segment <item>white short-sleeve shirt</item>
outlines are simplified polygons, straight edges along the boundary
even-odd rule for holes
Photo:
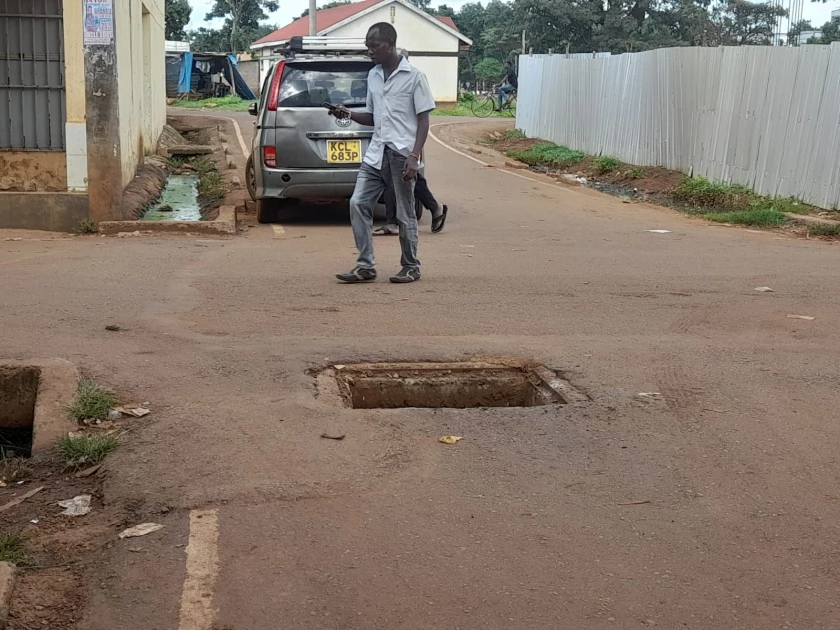
[[[369,71],[366,111],[374,115],[374,133],[364,157],[364,162],[378,169],[381,168],[384,152],[386,146],[408,157],[414,147],[418,124],[418,115],[435,109],[435,103],[425,76],[402,56],[399,67],[385,80],[383,68],[379,64]]]

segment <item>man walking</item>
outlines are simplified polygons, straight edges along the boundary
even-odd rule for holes
[[[357,265],[351,271],[336,275],[339,280],[346,283],[368,282],[376,278],[372,231],[374,206],[389,184],[393,185],[402,255],[400,272],[389,279],[395,283],[411,283],[420,279],[420,263],[417,257],[418,237],[417,219],[414,212],[414,187],[430,125],[429,112],[436,108],[429,86],[422,74],[397,53],[395,28],[387,23],[377,23],[370,28],[365,39],[369,54],[377,65],[369,72],[366,112],[352,112],[343,106],[330,111],[339,118],[349,118],[359,124],[374,127],[374,133],[364,157],[350,205],[351,222],[358,253]]]
[[[516,91],[518,87],[518,78],[511,62],[507,60],[504,64],[505,68],[505,77],[499,87],[498,94],[500,111],[501,110],[508,95],[512,92]]]

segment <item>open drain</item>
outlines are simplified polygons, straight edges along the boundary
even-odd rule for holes
[[[36,403],[40,376],[40,370],[32,367],[14,367],[0,365],[0,459],[16,456],[27,457],[31,456]]]
[[[390,363],[341,365],[322,371],[318,377],[318,387],[322,397],[336,399],[355,409],[434,408],[525,407],[583,402],[588,398],[556,373],[543,366],[533,365],[514,366],[479,362],[458,363]]]

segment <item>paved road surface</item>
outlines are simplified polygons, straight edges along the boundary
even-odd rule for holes
[[[429,147],[429,183],[453,210],[445,233],[431,236],[426,223],[420,240],[424,279],[417,285],[338,286],[332,275],[354,263],[352,237],[343,215],[253,229],[237,239],[146,238],[0,242],[0,357],[63,356],[156,411],[144,429],[110,458],[105,502],[167,528],[138,542],[146,554],[119,543],[103,553],[101,579],[91,579],[84,630],[392,630],[632,628],[652,625],[672,629],[838,628],[840,616],[840,523],[837,323],[840,250],[835,246],[707,225],[665,210],[621,203],[608,197],[536,183],[483,167],[432,143]],[[581,407],[450,411],[340,409],[318,399],[308,370],[336,362],[500,357],[533,358],[563,370],[593,401]],[[377,241],[382,274],[398,269],[397,241]],[[437,442],[445,433],[465,436],[456,447]],[[324,430],[347,434],[341,442],[320,439]],[[120,335],[103,332],[109,322],[126,328]],[[815,316],[814,321],[788,319],[789,313]]]

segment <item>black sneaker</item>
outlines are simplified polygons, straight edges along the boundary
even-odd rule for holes
[[[347,283],[356,283],[367,282],[375,280],[377,276],[377,273],[375,269],[356,267],[354,269],[346,273],[336,274],[336,278],[342,282]]]
[[[420,280],[421,277],[420,270],[416,268],[403,267],[399,273],[389,279],[391,283],[411,283]]]

